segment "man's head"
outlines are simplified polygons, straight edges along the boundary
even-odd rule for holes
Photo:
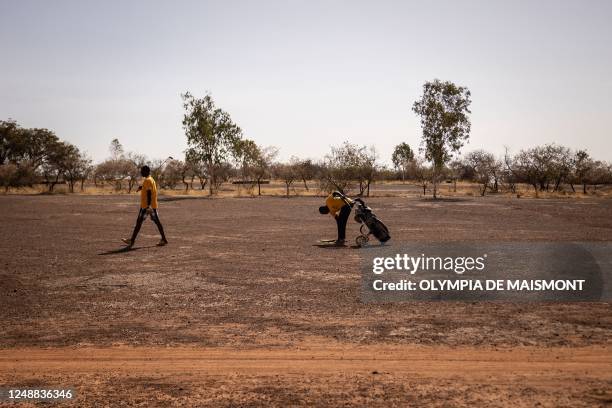
[[[319,210],[320,214],[329,214],[330,211],[328,207],[326,206],[323,206],[319,207]]]
[[[150,169],[147,165],[141,167],[141,173],[142,177],[148,177],[150,174]]]

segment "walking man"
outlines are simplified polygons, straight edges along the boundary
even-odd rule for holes
[[[165,236],[163,228],[158,215],[157,189],[155,180],[150,176],[150,168],[146,165],[141,168],[141,174],[144,179],[140,191],[140,208],[136,224],[134,228],[132,236],[129,239],[125,238],[121,240],[127,244],[128,248],[131,248],[134,244],[143,222],[148,215],[156,225],[161,236],[158,246],[165,246],[168,242]]]

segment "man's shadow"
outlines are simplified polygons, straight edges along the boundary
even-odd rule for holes
[[[326,249],[358,249],[359,247],[355,245],[349,245],[351,246],[345,245],[340,245],[330,244],[321,243],[317,244],[313,244],[313,246]]]
[[[130,247],[126,246],[118,249],[112,250],[107,251],[99,253],[98,255],[112,255],[125,253],[142,249],[157,247],[157,245],[149,245],[151,246],[135,247]]]

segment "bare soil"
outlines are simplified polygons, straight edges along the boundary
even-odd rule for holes
[[[526,304],[438,302],[434,303],[360,304],[359,249],[314,247],[318,239],[335,237],[334,221],[317,213],[322,198],[236,198],[164,197],[159,210],[171,245],[156,248],[157,230],[148,220],[133,251],[124,251],[119,239],[130,234],[137,212],[136,196],[0,196],[0,319],[0,385],[61,385],[78,387],[77,406],[99,406],[111,400],[131,405],[423,405],[603,405],[612,401],[612,306],[607,303]],[[592,198],[582,200],[475,197],[434,201],[415,198],[373,198],[368,202],[390,227],[394,241],[608,241],[612,239],[612,200]],[[356,236],[358,226],[350,221],[348,237]]]

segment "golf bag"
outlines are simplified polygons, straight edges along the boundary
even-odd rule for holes
[[[354,200],[354,207],[355,213],[354,217],[355,221],[361,224],[360,231],[365,240],[358,238],[358,244],[365,244],[368,239],[368,235],[371,234],[382,243],[386,242],[391,238],[387,226],[373,213],[371,208],[368,207],[362,199],[358,198]],[[367,232],[363,230],[367,227]]]

